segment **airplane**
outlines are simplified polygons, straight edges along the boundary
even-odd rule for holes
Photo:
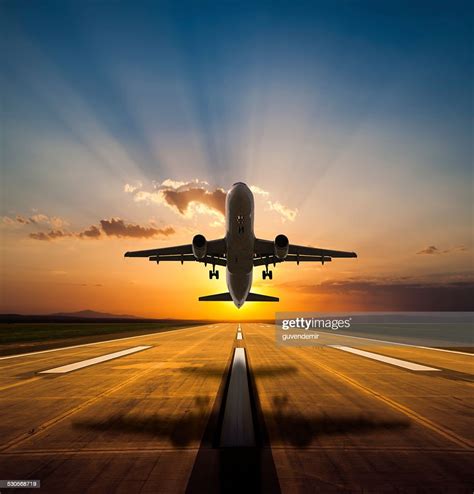
[[[290,244],[288,238],[283,234],[277,235],[273,241],[256,238],[254,232],[254,198],[250,189],[244,182],[236,182],[226,196],[225,211],[226,233],[224,238],[209,241],[201,234],[195,235],[191,244],[138,251],[125,252],[125,257],[145,257],[159,264],[163,261],[198,262],[212,265],[208,278],[220,279],[216,266],[226,266],[226,279],[228,292],[199,297],[199,301],[232,301],[238,309],[246,302],[278,302],[280,298],[250,292],[254,267],[265,266],[262,276],[264,280],[273,278],[272,271],[268,269],[269,265],[285,262],[296,262],[297,266],[301,262],[329,262],[334,258],[357,258],[357,253],[301,246]]]

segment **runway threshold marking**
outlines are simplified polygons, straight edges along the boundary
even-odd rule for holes
[[[58,351],[97,345],[123,341],[153,336],[164,336],[169,335],[173,333],[200,328],[211,327],[207,325],[202,326],[198,326],[183,328],[161,332],[149,333],[142,335],[133,336],[100,341],[96,342],[73,345],[69,346],[31,352],[21,354],[17,354],[5,356],[0,357],[0,360],[4,360],[28,356],[32,356],[40,354]]]
[[[220,439],[220,446],[225,447],[251,447],[255,446],[255,434],[251,406],[249,384],[247,374],[247,365],[245,352],[245,348],[235,348],[234,353],[228,390],[226,399]]]
[[[374,360],[393,365],[414,371],[440,371],[440,369],[435,368],[426,366],[403,360],[374,353],[350,347],[339,345],[328,345],[332,348],[347,352]]]
[[[39,372],[39,374],[58,374],[67,373],[86,367],[118,358],[138,352],[151,348],[152,346],[147,345],[143,345],[112,353],[104,355],[97,357],[74,363],[51,369]]]
[[[343,334],[329,333],[322,331],[319,332],[322,334],[330,335],[332,336],[343,337],[362,340],[372,341],[380,343],[386,343],[391,344],[397,346],[405,346],[410,347],[430,350],[451,353],[464,355],[474,357],[474,353],[463,352],[459,351],[445,349],[439,348],[416,345],[390,341],[364,337],[360,337],[347,335]]]

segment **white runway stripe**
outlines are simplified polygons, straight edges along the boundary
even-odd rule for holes
[[[241,332],[238,332],[236,338],[237,340],[241,340],[243,339],[242,334]]]
[[[66,373],[86,367],[114,359],[134,353],[150,348],[152,346],[138,346],[132,348],[109,354],[74,363],[51,369],[39,372],[41,374],[55,374]]]
[[[251,447],[255,446],[255,433],[253,424],[249,386],[247,375],[247,367],[245,351],[243,348],[236,348],[234,352],[229,384],[226,400],[223,420],[221,432],[220,445],[224,447]]]
[[[474,357],[474,353],[471,353],[446,349],[434,347],[430,347],[417,345],[378,339],[373,338],[352,336],[344,334],[328,333],[324,331],[320,331],[321,334],[331,334],[331,336],[341,337],[348,338],[371,341],[382,343],[386,343],[397,346],[403,346],[423,349],[444,352],[464,355]]]
[[[440,369],[433,368],[418,364],[390,357],[374,353],[345,346],[335,345],[330,345],[330,347],[347,352],[368,358],[400,367],[408,369],[414,371],[440,371]]]

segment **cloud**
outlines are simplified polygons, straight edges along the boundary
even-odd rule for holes
[[[43,224],[51,226],[54,229],[61,229],[69,223],[65,219],[55,216],[51,217],[45,214],[40,213],[36,213],[32,215],[27,217],[23,215],[18,214],[13,218],[8,216],[4,216],[2,220],[5,225],[11,226],[20,225],[20,226],[27,225],[39,225]]]
[[[123,219],[115,218],[108,220],[101,220],[100,223],[103,232],[108,236],[142,238],[150,238],[158,235],[167,236],[174,234],[175,230],[171,227],[160,228],[150,227],[145,227],[135,224],[126,224]]]
[[[131,223],[127,223],[122,219],[116,218],[100,220],[99,225],[92,225],[84,230],[77,232],[70,232],[59,229],[53,229],[48,232],[34,232],[29,234],[29,238],[41,241],[50,241],[63,238],[94,239],[99,239],[103,237],[120,237],[143,238],[151,238],[157,236],[168,236],[175,233],[174,228],[170,226],[159,228],[155,226],[143,226]]]
[[[57,239],[62,238],[75,236],[71,233],[60,230],[52,230],[50,231],[46,233],[42,232],[37,232],[31,233],[30,232],[29,237],[36,240],[44,241],[48,241]]]
[[[48,223],[49,221],[49,217],[44,214],[34,214],[36,215],[32,215],[29,220],[33,223]]]
[[[284,220],[294,221],[298,213],[298,209],[291,209],[285,206],[278,201],[272,201],[267,199],[266,205],[268,210],[278,213],[282,218]],[[255,185],[250,185],[249,189],[250,188],[254,195],[263,197],[268,198],[270,194],[269,192]]]
[[[130,184],[126,184],[125,188],[127,192],[132,193],[136,202],[144,202],[164,205],[169,207],[182,216],[190,218],[197,214],[206,214],[219,217],[221,222],[225,212],[225,205],[226,191],[220,188],[209,190],[209,183],[197,179],[187,182],[178,181],[170,179],[167,179],[160,183],[154,183],[154,190],[149,191],[133,189]]]
[[[257,186],[253,185],[250,185],[250,189],[253,193],[254,195],[258,195],[265,196],[265,197],[269,196],[269,192],[266,191]]]
[[[356,279],[344,281],[325,281],[319,284],[285,284],[286,288],[305,294],[319,296],[334,296],[341,305],[347,305],[351,310],[394,311],[470,311],[474,310],[474,281],[468,280],[440,283],[418,282],[401,282],[386,280],[372,280]]]
[[[163,196],[166,203],[175,208],[184,216],[189,210],[191,204],[196,203],[218,212],[224,216],[225,210],[225,204],[226,192],[221,189],[216,189],[213,191],[208,191],[202,188],[190,188],[186,190],[175,190],[171,189],[163,190]]]
[[[463,245],[462,245],[447,249],[443,250],[438,249],[435,245],[431,245],[417,252],[417,254],[424,255],[434,255],[447,254],[455,252],[463,252],[469,250]]]
[[[148,191],[130,184],[125,185],[124,190],[133,195],[134,201],[167,206],[177,213],[187,218],[193,218],[196,214],[214,216],[213,227],[217,224],[222,224],[225,211],[225,203],[227,191],[221,188],[210,189],[208,182],[197,179],[186,182],[171,179],[167,179],[159,183],[153,183],[154,190]],[[268,200],[269,192],[255,185],[249,185],[254,195],[267,199],[267,210],[275,212],[281,216],[283,220],[294,221],[299,210],[289,208],[277,201]]]
[[[141,188],[142,187],[142,183],[141,182],[137,182],[135,185],[126,183],[124,187],[124,192],[131,193],[132,193]]]
[[[2,219],[3,224],[10,226],[15,225],[15,220],[10,217],[6,216],[5,215]]]
[[[280,214],[284,220],[294,221],[299,210],[295,209],[290,209],[278,202],[267,201],[267,205],[270,211],[274,211]]]
[[[100,237],[101,235],[101,231],[97,226],[93,225],[87,229],[77,234],[78,238],[87,238],[96,239]]]

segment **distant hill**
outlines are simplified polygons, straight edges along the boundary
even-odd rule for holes
[[[81,311],[56,313],[52,314],[27,315],[21,314],[0,314],[0,323],[47,323],[52,322],[73,323],[77,322],[88,323],[106,323],[111,322],[134,323],[147,322],[166,321],[153,318],[142,318],[131,315],[105,313],[91,310],[85,310]]]
[[[57,313],[49,314],[50,317],[72,317],[81,318],[104,319],[138,319],[137,316],[122,314],[116,314],[106,313],[90,310],[81,310],[83,311]]]

